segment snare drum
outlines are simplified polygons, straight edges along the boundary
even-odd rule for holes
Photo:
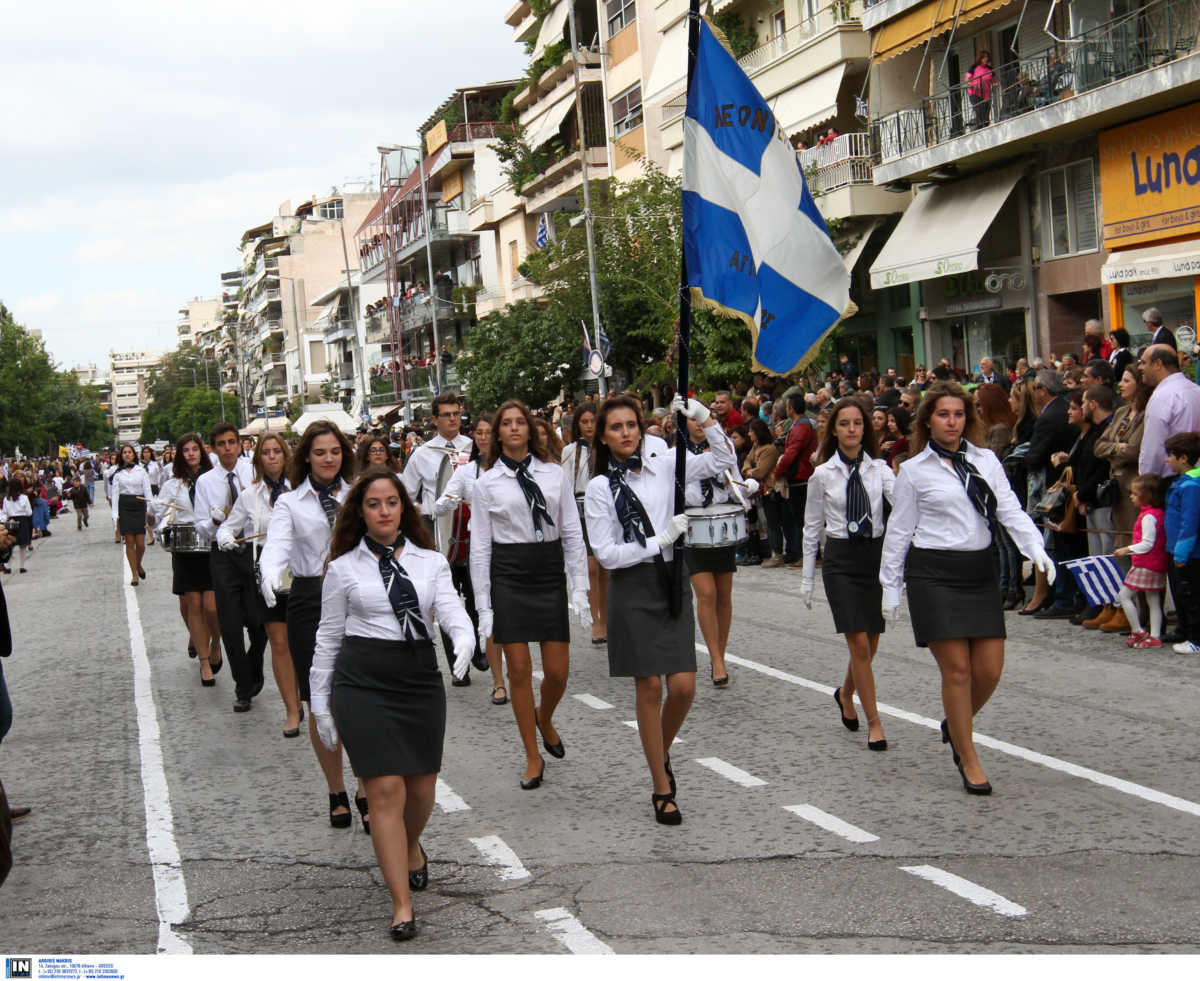
[[[738,504],[721,504],[702,508],[687,508],[688,526],[685,541],[686,547],[700,549],[715,549],[737,545],[749,539],[746,511]]]
[[[292,587],[293,580],[293,576],[289,568],[285,568],[281,578],[281,585],[275,592],[276,597],[289,595]],[[254,573],[256,585],[261,593],[262,581],[261,567],[256,559],[254,563]]]
[[[167,526],[163,531],[164,546],[170,553],[206,553],[210,551],[210,545],[200,534],[194,525],[181,523]]]

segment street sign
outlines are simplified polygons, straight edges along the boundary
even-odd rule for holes
[[[588,358],[588,372],[594,377],[599,378],[604,372],[605,366],[604,357],[598,349],[592,349]]]
[[[1194,347],[1196,343],[1196,331],[1192,326],[1185,324],[1180,324],[1175,331],[1178,352],[1190,355],[1194,354]]]

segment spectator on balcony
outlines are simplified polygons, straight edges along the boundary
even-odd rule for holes
[[[836,131],[835,127],[831,126],[827,130],[825,134],[820,137],[818,141],[818,146],[823,146],[831,144],[835,141],[840,134]]]
[[[1060,61],[1056,50],[1052,49],[1048,52],[1046,72],[1040,84],[1037,99],[1037,105],[1044,106],[1061,98],[1063,91],[1073,87],[1074,83],[1073,76],[1068,67]]]
[[[980,128],[989,124],[990,119],[991,95],[996,80],[990,65],[990,52],[980,51],[973,66],[965,75],[968,95],[974,114],[974,128]]]
[[[453,355],[445,344],[443,344],[441,349],[440,358],[443,365],[448,366],[453,363],[454,359]]]

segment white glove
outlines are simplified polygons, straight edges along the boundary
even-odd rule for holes
[[[746,498],[750,498],[757,494],[760,488],[759,482],[752,478],[747,478],[743,490],[744,495]]]
[[[802,578],[800,585],[800,597],[807,609],[812,610],[814,583],[813,578]]]
[[[312,714],[320,741],[330,751],[336,750],[338,742],[338,735],[335,723],[331,715],[323,712],[319,713],[314,710]]]
[[[686,514],[675,514],[670,520],[666,528],[657,534],[655,539],[662,551],[670,546],[681,536],[686,532],[688,525],[688,519]]]
[[[900,622],[901,616],[901,605],[894,605],[896,606],[884,607],[882,612],[887,623],[896,624]]]
[[[435,502],[435,513],[440,516],[455,510],[461,502],[461,498],[457,495],[445,494]]]
[[[210,516],[214,522],[219,523],[223,522],[227,516],[225,510],[217,506],[212,506],[210,509]]]
[[[1056,564],[1043,547],[1035,545],[1033,549],[1033,554],[1030,558],[1035,568],[1041,571],[1045,574],[1048,585],[1054,585],[1056,578]]]
[[[217,543],[220,550],[226,552],[232,552],[238,550],[238,545],[235,540],[232,530],[223,525],[217,532]]]
[[[590,628],[593,622],[591,614],[588,593],[586,589],[577,589],[572,592],[571,599],[571,604],[575,609],[580,621],[581,625],[586,628]]]
[[[702,425],[707,422],[710,417],[710,411],[700,402],[694,399],[684,399],[682,395],[677,394],[673,399],[670,406],[672,414],[681,412],[688,418]]]
[[[264,571],[262,575],[261,590],[265,602],[268,608],[274,608],[276,604],[276,592],[282,584],[281,573]]]
[[[468,673],[475,650],[473,638],[468,639],[459,639],[454,646],[454,662],[452,670],[453,676],[461,681]]]
[[[478,635],[480,639],[480,646],[486,649],[487,641],[491,637],[493,630],[493,614],[492,610],[478,610]]]

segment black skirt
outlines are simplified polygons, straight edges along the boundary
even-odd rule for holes
[[[607,597],[608,653],[610,677],[648,677],[696,671],[695,630],[692,591],[684,586],[680,615],[674,619],[670,615],[668,599],[655,563],[645,562],[631,567],[611,571]]]
[[[539,543],[493,544],[490,570],[493,616],[493,638],[496,643],[570,642],[567,588],[561,540]]]
[[[702,573],[733,573],[737,571],[736,558],[737,545],[730,545],[717,548],[695,548],[687,547],[682,549],[686,572],[690,576]]]
[[[286,619],[288,644],[298,683],[302,702],[310,700],[309,676],[315,649],[315,638],[321,615],[321,605],[322,577],[294,577],[287,605]]]
[[[910,616],[917,646],[927,646],[932,641],[964,638],[1006,638],[1006,630],[996,569],[990,548],[974,551],[938,550],[912,547],[908,552],[905,572]]]
[[[19,515],[8,519],[8,523],[16,545],[28,547],[32,541],[32,516],[26,515]]]
[[[118,500],[118,526],[120,535],[144,535],[146,531],[146,503],[135,495],[121,494]]]
[[[346,636],[336,661],[332,683],[331,710],[341,739],[344,744],[354,773],[359,777],[431,774],[441,769],[446,718],[446,696],[433,645],[431,641],[409,642]]]
[[[832,612],[836,631],[841,634],[856,632],[883,634],[885,626],[882,610],[882,589],[879,578],[883,538],[856,540],[827,537],[823,554],[822,577],[826,596]]]
[[[209,553],[193,553],[172,553],[172,591],[174,595],[183,595],[190,592],[203,592],[213,590],[210,559]]]

